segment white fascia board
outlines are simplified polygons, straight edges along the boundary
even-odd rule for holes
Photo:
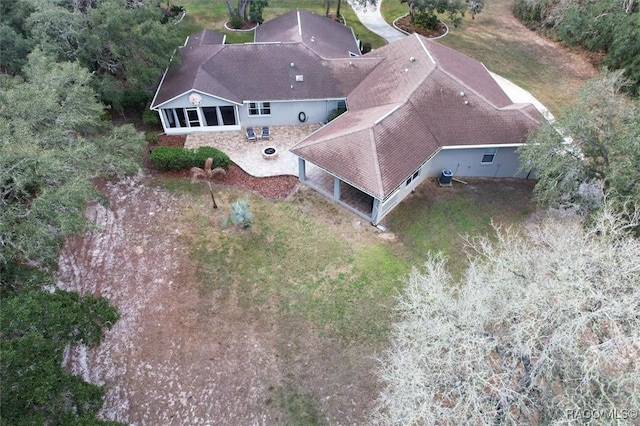
[[[285,103],[308,102],[313,102],[336,101],[346,101],[346,98],[343,97],[339,98],[328,98],[306,99],[282,100],[243,100],[242,103],[243,105],[252,102],[262,102],[281,103]],[[237,104],[240,105],[242,104]]]
[[[169,67],[167,67],[164,72],[160,82],[152,100],[150,106],[150,110],[155,110],[157,111],[162,104],[158,105],[155,107],[151,107],[155,102],[158,95],[158,93],[160,89],[161,88],[167,73],[169,69]],[[166,101],[162,103],[166,103]]]
[[[243,104],[217,96],[195,89],[190,90],[182,93],[174,97],[169,99],[155,107],[154,110],[156,110],[160,108],[164,105],[190,93],[197,93],[218,99],[240,106]],[[206,105],[201,105],[202,107],[206,107]]]
[[[460,145],[442,146],[441,149],[444,150],[448,149],[452,150],[461,149],[485,149],[490,148],[513,147],[519,147],[527,144],[525,143],[509,143],[505,144],[493,144],[471,145]]]

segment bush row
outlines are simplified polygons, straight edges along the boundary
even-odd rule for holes
[[[207,158],[213,158],[212,168],[221,168],[228,169],[230,164],[230,159],[224,152],[212,147],[200,147],[194,150],[180,147],[163,147],[156,147],[152,152],[150,156],[150,160],[154,167],[162,171],[175,171],[189,169],[192,167],[198,167],[203,168]]]

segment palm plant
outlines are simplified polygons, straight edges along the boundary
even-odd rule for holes
[[[204,169],[198,167],[194,167],[190,168],[191,180],[194,183],[199,180],[203,180],[207,183],[212,200],[214,210],[218,208],[214,195],[211,182],[213,179],[219,176],[226,177],[226,172],[223,168],[217,167],[212,169],[213,159],[210,157],[206,159]]]

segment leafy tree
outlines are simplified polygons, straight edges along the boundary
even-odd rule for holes
[[[124,0],[103,0],[98,8],[90,12],[88,26],[91,30],[88,35],[78,56],[80,62],[99,77],[97,89],[103,101],[118,109],[128,104],[126,94],[137,93],[149,93],[167,65],[170,54],[179,43],[181,37],[175,25],[161,23],[164,13],[158,6],[152,6],[150,2],[134,3],[130,4]],[[145,106],[148,97],[142,96],[135,106]]]
[[[266,0],[254,0],[250,2],[249,13],[249,21],[262,24],[264,21],[262,14],[264,8],[269,6],[268,1]]]
[[[625,82],[621,71],[604,73],[584,86],[575,105],[553,124],[546,124],[535,134],[530,136],[527,144],[519,149],[523,170],[535,169],[538,179],[534,193],[540,203],[553,207],[577,207],[586,212],[597,209],[604,196],[624,202],[628,198],[640,202],[640,103],[629,101],[620,91]]]
[[[401,3],[408,3],[410,19],[413,24],[426,29],[436,29],[439,20],[437,14],[447,13],[449,18],[453,23],[456,28],[461,24],[466,9],[470,11],[473,17],[482,10],[484,4],[484,0],[473,0],[467,1],[467,6],[463,0],[400,0]]]
[[[59,248],[67,236],[82,229],[85,225],[83,215],[86,199],[98,197],[91,184],[92,179],[102,176],[118,176],[138,170],[144,138],[131,127],[112,127],[102,119],[104,108],[97,100],[95,93],[90,87],[92,77],[87,70],[74,63],[54,63],[39,50],[29,56],[29,64],[25,67],[26,81],[18,77],[1,76],[0,81],[0,131],[3,135],[0,145],[0,235],[3,248],[0,259],[4,263],[26,263],[44,268],[55,267]]]
[[[640,57],[640,4],[635,0],[609,0],[591,1],[569,0],[515,0],[513,9],[514,15],[530,28],[537,29],[556,37],[565,44],[578,47],[602,54],[602,63],[612,69],[624,69],[627,77],[631,84],[624,89],[637,97],[640,89],[640,61],[636,58]]]
[[[96,421],[95,416],[102,405],[103,391],[100,387],[82,381],[81,377],[73,376],[62,369],[63,356],[66,345],[83,343],[90,347],[98,344],[103,336],[103,327],[110,327],[118,318],[117,311],[103,298],[81,297],[75,292],[57,291],[51,293],[44,291],[22,291],[3,301],[3,308],[0,313],[2,366],[1,416],[3,424],[89,424],[110,424]]]
[[[229,16],[232,17],[236,16],[242,18],[242,22],[249,22],[249,6],[250,0],[237,0],[237,6],[234,6],[232,0],[225,0],[229,11]]]
[[[104,108],[91,87],[93,76],[78,63],[58,62],[37,48],[29,56],[23,71],[24,77],[0,75],[0,189],[0,353],[2,361],[0,384],[0,424],[105,425],[117,423],[97,421],[96,414],[102,403],[102,390],[63,370],[62,359],[66,346],[76,344],[97,345],[102,337],[103,329],[112,326],[119,314],[105,299],[54,290],[59,252],[66,238],[86,228],[84,212],[88,201],[102,199],[91,183],[96,178],[121,176],[138,170],[145,138],[130,126],[114,127],[104,119]]]
[[[2,69],[14,74],[20,73],[30,51],[37,48],[58,61],[77,61],[99,78],[92,80],[93,87],[100,93],[101,100],[119,109],[132,103],[145,105],[150,95],[150,90],[166,66],[171,53],[180,40],[178,29],[167,17],[173,13],[171,8],[163,10],[159,1],[149,0],[130,1],[126,0],[63,1],[51,0],[23,0],[19,2],[2,2],[0,17],[0,34],[2,34],[0,62]]]
[[[392,346],[382,361],[380,375],[385,383],[374,418],[373,424],[453,424],[585,424],[592,419],[579,417],[584,409],[621,414],[607,419],[618,424],[631,424],[636,420],[627,413],[640,405],[640,366],[637,355],[640,342],[640,268],[640,241],[628,235],[628,226],[637,226],[640,213],[636,205],[633,223],[605,208],[592,227],[586,230],[576,217],[548,216],[523,231],[496,228],[496,238],[483,237],[469,241],[473,252],[464,278],[455,282],[448,273],[442,256],[430,256],[423,271],[413,270],[408,281],[408,286],[398,301],[398,321],[392,333]]]

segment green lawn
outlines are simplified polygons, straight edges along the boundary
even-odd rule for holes
[[[225,0],[183,0],[176,3],[186,8],[187,14],[185,20],[180,24],[182,33],[186,36],[204,28],[214,30],[226,34],[228,43],[243,43],[253,41],[253,32],[239,32],[225,30],[224,25],[230,16]],[[324,15],[325,7],[320,0],[277,0],[269,2],[269,6],[263,10],[263,17],[265,21],[298,8],[318,14]],[[351,27],[358,38],[363,42],[370,42],[373,48],[381,47],[386,41],[370,31],[362,25],[347,2],[343,0],[341,8],[341,12],[347,25]],[[335,4],[333,4],[330,13],[335,13]]]
[[[518,23],[511,13],[512,0],[492,0],[487,2],[484,9],[473,21],[468,13],[461,27],[457,28],[450,27],[450,32],[440,42],[484,63],[488,69],[510,80],[529,91],[556,115],[572,103],[579,88],[585,80],[593,75],[594,71],[572,52],[562,48],[538,36]],[[384,18],[389,23],[408,12],[407,4],[402,4],[397,0],[384,0],[381,9]],[[443,22],[448,23],[445,16]]]
[[[313,195],[309,198],[296,197],[286,202],[272,202],[249,194],[248,199],[256,218],[254,226],[249,230],[223,229],[224,211],[217,212],[216,225],[211,227],[211,213],[209,204],[192,204],[187,218],[194,233],[190,236],[191,256],[198,266],[198,282],[203,293],[233,289],[238,305],[253,315],[264,316],[264,320],[292,321],[320,334],[353,342],[374,342],[386,335],[393,297],[402,284],[401,279],[410,270],[410,260],[404,252],[374,239],[349,239],[342,236],[339,228],[351,226],[346,219],[344,225],[337,226],[319,221],[316,215],[305,211],[304,204],[313,203],[317,214],[336,214],[345,217],[344,212],[336,211],[332,204]],[[225,206],[246,194],[235,191],[223,191],[218,197],[220,204]],[[183,194],[187,192],[198,193],[206,200],[206,194],[198,185],[177,190]],[[177,186],[172,184],[168,186],[176,190]]]

